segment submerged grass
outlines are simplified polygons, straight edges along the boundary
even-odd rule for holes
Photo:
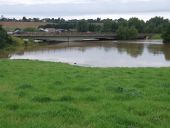
[[[66,64],[34,61],[18,60],[0,60],[0,128],[170,128],[170,68],[94,68],[90,68],[71,66]]]

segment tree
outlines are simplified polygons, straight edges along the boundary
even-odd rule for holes
[[[129,28],[128,26],[120,26],[117,31],[117,33],[118,39],[123,40],[136,39],[138,35],[138,31],[137,30],[134,26]]]
[[[118,28],[118,24],[116,20],[115,20],[112,22],[111,31],[115,33],[116,32]]]
[[[127,39],[128,27],[119,26],[118,31],[117,29],[117,33],[118,39],[125,40]]]
[[[26,17],[23,17],[22,20],[23,22],[27,22],[28,21]]]
[[[112,20],[110,19],[106,19],[105,21],[104,19],[103,28],[103,32],[112,32]]]
[[[145,32],[150,33],[162,33],[163,32],[166,25],[168,24],[169,20],[167,19],[162,18],[164,17],[155,17],[153,18],[152,18],[148,21],[146,23],[146,28]]]
[[[100,20],[102,19],[98,17],[96,20],[98,22],[102,21]]]
[[[170,22],[166,27],[166,28],[162,34],[163,42],[166,43],[170,43]]]
[[[128,39],[136,39],[138,35],[138,30],[133,26],[129,28],[128,31]]]
[[[33,21],[36,22],[40,22],[40,19],[38,18],[33,18]]]
[[[12,40],[8,35],[6,31],[1,27],[3,26],[0,26],[0,49],[2,49],[9,46],[14,44],[14,40],[13,42]]]
[[[95,32],[95,29],[97,27],[93,24],[89,24],[88,29],[90,32]]]
[[[137,19],[139,18],[130,18],[128,21],[128,23],[129,27],[133,27],[134,26],[138,31],[139,32],[141,33],[144,32],[145,22],[142,20]]]
[[[84,20],[80,20],[77,24],[77,28],[78,32],[87,32],[88,30],[88,25],[87,21],[83,19]]]
[[[122,18],[120,18],[116,21],[118,22],[118,26],[128,26],[128,21]]]
[[[93,32],[101,32],[102,25],[101,27],[101,25],[93,24],[89,24],[88,27],[88,31]]]

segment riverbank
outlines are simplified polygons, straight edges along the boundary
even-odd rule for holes
[[[0,48],[0,53],[4,52],[5,53],[10,53],[16,51],[22,51],[26,48],[32,48],[38,46],[45,45],[48,43],[42,43],[42,44],[31,41],[33,40],[26,42],[21,38],[16,37],[12,36],[11,37],[12,41],[16,43],[12,44],[14,45],[10,45],[1,49]]]
[[[170,68],[89,68],[73,66],[66,64],[35,61],[19,60],[0,60],[0,125],[4,128],[29,128],[33,127],[40,128],[52,128],[56,127],[65,128],[112,128],[128,128],[126,127],[135,128],[166,128],[170,127],[169,123],[170,119],[169,101],[170,101],[169,91],[170,85]]]
[[[158,40],[162,40],[162,35],[160,34],[156,34],[150,37],[152,38],[150,39],[155,40],[153,39]]]

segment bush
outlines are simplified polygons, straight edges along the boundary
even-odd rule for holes
[[[8,36],[7,32],[1,27],[3,26],[0,26],[0,49],[2,49],[11,45],[14,45],[16,43],[10,38],[12,37]]]
[[[163,42],[166,43],[170,43],[170,24],[168,24],[166,28],[162,34]]]

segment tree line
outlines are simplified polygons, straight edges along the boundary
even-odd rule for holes
[[[135,27],[139,33],[161,33],[165,30],[166,26],[170,23],[169,19],[166,19],[162,17],[154,17],[146,21],[133,17],[128,20],[121,18],[113,20],[111,19],[103,19],[99,18],[93,19],[89,19],[85,20],[85,19],[80,20],[74,19],[70,20],[66,20],[62,18],[56,18],[58,19],[52,18],[46,18],[42,19],[38,18],[28,18],[24,17],[21,19],[16,19],[14,18],[12,19],[1,16],[0,21],[4,21],[9,22],[9,21],[22,22],[45,22],[48,24],[42,27],[46,28],[51,28],[70,29],[76,29],[80,32],[85,32],[89,31],[94,32],[111,32],[115,33],[119,28],[120,27]],[[39,26],[41,27],[43,26]]]
[[[110,19],[105,19],[101,20],[100,18],[95,19],[91,19],[85,20],[86,19],[78,20],[65,20],[61,18],[57,19],[49,20],[47,25],[43,26],[44,28],[48,28],[52,27],[54,28],[71,29],[76,29],[80,32],[85,32],[89,31],[94,32],[116,32],[119,28],[120,27],[135,27],[139,33],[162,33],[162,32],[170,22],[169,19],[165,19],[162,17],[156,17],[152,18],[146,22],[137,18],[133,17],[128,20],[122,18],[114,20]],[[51,24],[52,23],[54,24]]]
[[[161,37],[168,38],[168,37],[165,33],[170,32],[167,29],[169,25],[170,27],[170,23],[169,19],[165,19],[162,17],[156,17],[152,18],[145,22],[144,20],[141,20],[135,17],[134,17],[127,20],[122,18],[114,20],[110,19],[105,19],[101,20],[100,18],[94,19],[96,20],[91,19],[85,20],[86,19],[78,20],[70,20],[66,21],[63,19],[58,19],[57,21],[53,20],[52,25],[51,23],[44,26],[40,26],[40,27],[47,28],[51,28],[70,29],[75,29],[79,32],[94,32],[103,33],[101,32],[108,33],[117,33],[119,39],[127,40],[128,39],[134,39],[137,37],[138,33],[151,33],[156,34],[156,33],[164,35]]]
[[[133,17],[128,20],[121,18],[113,20],[114,19],[99,19],[101,18],[94,19],[90,19],[84,20],[86,19],[79,20],[75,19],[71,20],[66,20],[62,18],[56,18],[58,19],[52,18],[46,18],[42,19],[36,18],[29,18],[23,17],[22,19],[18,20],[14,19],[0,18],[0,21],[14,21],[33,22],[31,21],[38,22],[47,22],[47,24],[43,26],[38,26],[41,28],[50,28],[63,29],[67,30],[74,29],[79,32],[87,32],[106,33],[117,33],[119,39],[127,40],[128,39],[134,39],[137,37],[138,33],[155,33],[162,34],[162,38],[164,39],[164,42],[167,42],[167,40],[170,40],[169,34],[170,30],[169,28],[170,24],[170,20],[162,17],[154,17],[146,21]]]

